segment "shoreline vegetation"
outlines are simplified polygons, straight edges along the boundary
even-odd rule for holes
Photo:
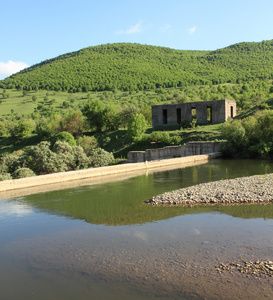
[[[148,203],[154,206],[186,206],[190,207],[203,205],[207,206],[214,205],[230,205],[253,204],[260,204],[265,205],[273,202],[273,173],[269,174],[259,175],[217,181],[199,184],[191,187],[184,188],[158,195],[146,201]]]
[[[208,162],[211,159],[218,158],[222,155],[219,153],[213,153],[211,154],[199,155],[152,161],[141,163],[131,163],[85,169],[74,171],[62,172],[36,176],[0,181],[0,199],[27,195],[50,191],[75,187],[86,185],[90,185],[112,181],[122,180],[134,176],[142,175],[167,170],[192,166]]]

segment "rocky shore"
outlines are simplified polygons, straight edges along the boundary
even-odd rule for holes
[[[260,175],[212,182],[201,184],[165,193],[154,197],[146,201],[146,202],[157,206],[162,205],[173,206],[171,205],[184,206],[207,205],[227,205],[250,204],[267,204],[273,202],[273,172],[272,174]]]
[[[243,261],[240,263],[234,263],[230,262],[225,264],[221,263],[219,267],[216,267],[216,270],[220,273],[224,271],[229,271],[233,272],[233,270],[236,270],[242,273],[247,274],[253,275],[255,277],[263,277],[261,276],[269,277],[273,277],[273,262],[268,260],[269,261],[260,261],[258,260],[254,262],[250,261]]]

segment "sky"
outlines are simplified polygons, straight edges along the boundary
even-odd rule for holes
[[[0,33],[0,80],[27,67],[72,51],[77,51],[83,48],[102,44],[126,42],[168,47],[173,49],[186,50],[214,50],[222,48],[241,42],[257,42],[273,39],[273,0],[230,0],[226,1],[214,0],[79,0],[23,0],[1,1]]]

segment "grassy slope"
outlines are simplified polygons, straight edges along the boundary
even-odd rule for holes
[[[59,79],[58,74],[63,73],[55,71],[62,69],[60,63],[64,63],[63,70],[72,71],[79,67],[76,63],[80,57],[80,66],[89,67],[88,61],[90,53],[97,58],[92,60],[92,72],[86,77],[87,73],[83,71],[80,75],[79,70],[75,73],[79,81],[85,75],[84,81],[92,80],[93,73],[95,81],[101,76],[105,80],[109,79],[107,67],[114,66],[120,77],[127,76],[129,72],[136,81],[141,77],[140,82],[148,80],[147,84],[156,82],[159,77],[172,75],[164,80],[174,80],[177,75],[176,70],[178,69],[185,75],[201,76],[205,80],[221,80],[228,74],[232,75],[232,81],[244,79],[246,81],[260,73],[262,80],[260,86],[267,81],[264,89],[269,90],[271,83],[268,79],[272,74],[267,71],[273,67],[272,50],[273,41],[268,41],[260,43],[242,43],[212,52],[196,51],[182,51],[159,47],[125,44],[106,45],[84,49],[49,60],[0,82],[0,84],[23,78],[39,81],[41,74],[55,83]],[[7,89],[4,93],[9,96],[2,99],[1,94],[5,91],[0,89],[0,116],[10,114],[11,110],[15,113],[24,114],[32,113],[38,105],[54,105],[64,113],[63,103],[66,102],[74,109],[80,108],[88,99],[102,99],[105,103],[113,101],[121,106],[125,104],[141,105],[145,104],[149,105],[156,104],[181,102],[186,97],[186,101],[198,101],[210,96],[208,100],[212,100],[214,96],[223,98],[235,94],[227,89],[235,88],[240,98],[245,92],[241,90],[242,86],[231,84],[225,84],[223,93],[218,93],[217,89],[221,86],[186,86],[179,88],[173,88],[163,89],[162,93],[155,90],[125,92],[116,90],[112,92],[82,92],[72,93],[46,90],[30,91],[23,97],[23,90]],[[113,132],[103,132],[97,136],[101,146],[109,151],[113,151],[117,157],[126,157],[126,153],[131,150],[142,150],[148,148],[162,146],[154,144],[143,144],[131,145],[127,139],[125,130],[120,130]],[[221,139],[220,130],[220,125],[194,127],[192,130],[178,131],[180,130],[169,131],[170,135],[176,135],[182,137],[181,144],[193,140]],[[40,141],[34,136],[15,144],[11,138],[0,138],[0,153],[11,152]],[[253,101],[251,109],[241,113],[241,117],[246,117],[260,107]],[[262,92],[256,86],[251,89],[253,94]],[[73,83],[73,79],[68,71],[67,78]],[[273,104],[272,99],[267,102],[272,110]],[[109,72],[112,79],[116,76],[114,72]],[[263,91],[265,98],[269,97],[268,92]],[[106,137],[110,137],[110,142],[105,142]],[[159,72],[160,76],[155,79],[155,74]],[[34,95],[37,99],[34,103],[32,99]],[[131,83],[125,80],[124,84]],[[141,58],[145,63],[141,64]]]

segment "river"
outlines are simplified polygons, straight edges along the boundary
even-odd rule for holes
[[[205,164],[145,175],[114,182],[87,186],[0,200],[0,299],[207,299],[267,299],[273,296],[272,279],[266,277],[258,278],[237,272],[224,272],[220,274],[215,270],[219,264],[231,261],[266,259],[273,260],[273,205],[262,206],[256,205],[225,207],[153,207],[145,203],[147,199],[164,192],[205,182],[273,172],[273,162],[259,160],[220,160],[216,159]]]

